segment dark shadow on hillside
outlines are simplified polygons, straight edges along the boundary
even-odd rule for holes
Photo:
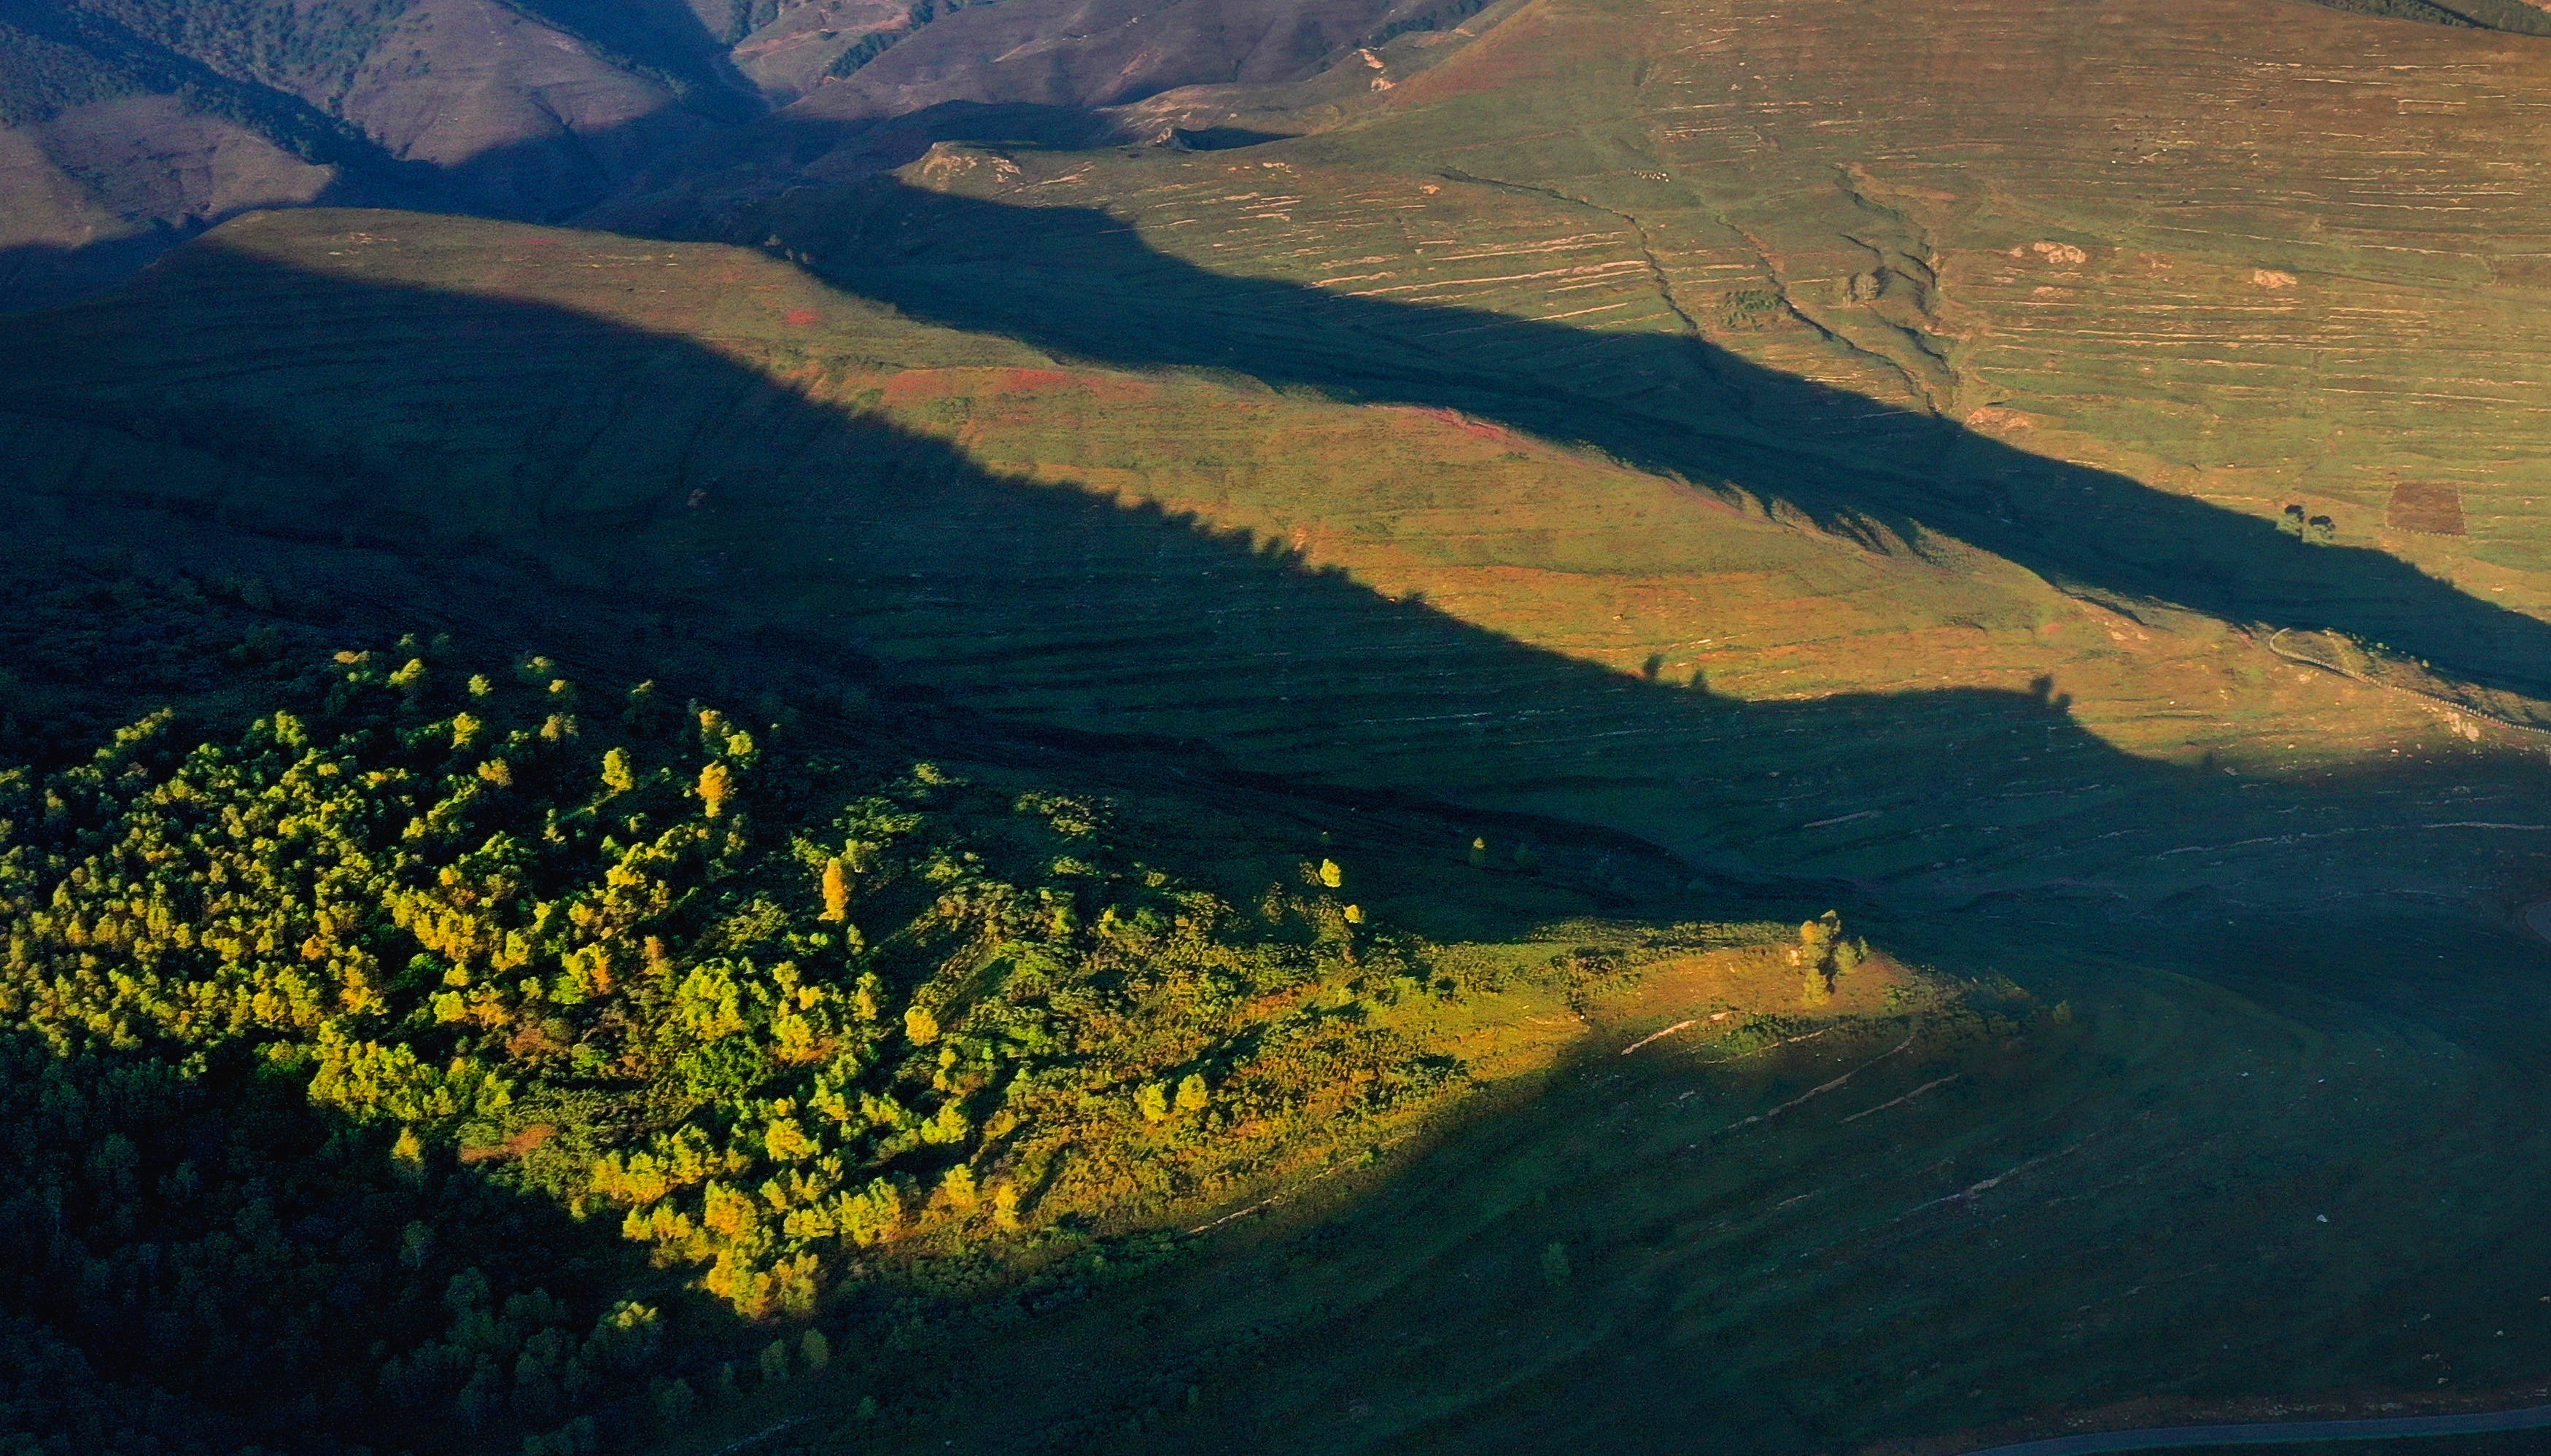
[[[69,1053],[15,1025],[0,1033],[0,1112],[11,1138],[0,1163],[0,1233],[17,1252],[0,1295],[0,1348],[14,1387],[8,1428],[31,1449],[107,1452],[258,1450],[337,1456],[348,1451],[511,1446],[525,1421],[499,1402],[464,1423],[452,1419],[452,1397],[472,1370],[419,1358],[408,1380],[380,1378],[384,1360],[454,1336],[459,1307],[481,1310],[487,1336],[504,1310],[517,1348],[539,1322],[504,1307],[537,1288],[563,1303],[556,1323],[580,1337],[613,1292],[646,1278],[643,1261],[608,1229],[579,1222],[555,1201],[437,1150],[407,1166],[389,1155],[395,1126],[363,1126],[310,1101],[301,1080],[272,1076],[243,1042],[198,1052],[187,1073],[167,1046]],[[472,1271],[483,1295],[457,1308],[449,1293]],[[585,1403],[600,1412],[631,1395],[626,1381]]]
[[[840,674],[854,660],[990,719],[1207,743],[1240,770],[1601,824],[1670,847],[1697,867],[1760,882],[1843,883],[1891,905],[2062,922],[2088,940],[2198,926],[2207,957],[2313,978],[2389,975],[2371,962],[2319,960],[2308,942],[2381,925],[2451,925],[2519,956],[2486,901],[2533,882],[2528,839],[2465,825],[2537,821],[2539,784],[2479,756],[2409,759],[2312,785],[2260,782],[2131,757],[2078,727],[2057,692],[1928,691],[1751,704],[1624,674],[1483,631],[1416,600],[1391,600],[1290,551],[1158,511],[988,472],[947,441],[823,402],[697,344],[548,307],[285,272],[208,244],[124,298],[16,322],[0,388],[12,468],[33,494],[107,500],[328,545],[356,543],[414,555],[447,609],[542,617],[520,574],[484,574],[489,557],[541,564],[569,584],[546,589],[623,625],[609,666],[635,680],[669,643],[728,660],[745,692],[775,663]],[[2426,1008],[2442,1017],[2532,991],[2508,977]],[[2367,994],[2416,997],[2414,978]]]
[[[1907,538],[1926,531],[1959,537],[2131,611],[2134,598],[2157,598],[2243,623],[2349,632],[2493,686],[2551,696],[2551,626],[2475,599],[2377,549],[2304,545],[2264,521],[2146,486],[2124,476],[2034,455],[1949,422],[1769,370],[1693,337],[1600,334],[1467,310],[1344,296],[1294,284],[1220,275],[1152,249],[1123,221],[1089,209],[1004,205],[877,180],[862,187],[790,198],[740,226],[740,242],[773,237],[836,284],[942,324],[1021,338],[1053,350],[1118,365],[1233,368],[1276,384],[1312,385],[1344,399],[1450,407],[1765,501],[1786,501],[1839,530],[1871,520]]]
[[[0,248],[0,312],[56,307],[112,286],[135,273],[183,238],[169,230],[153,230],[133,237],[74,246],[31,243]]]
[[[735,68],[727,52],[732,41],[711,33],[699,12],[683,0],[511,0],[511,4],[565,34],[578,38],[627,68],[664,83],[686,107],[716,122],[741,122],[759,115],[764,108],[757,88]]]
[[[1202,741],[1246,771],[1410,791],[1485,805],[1554,805],[1683,845],[1694,859],[1854,880],[1896,928],[1872,932],[1975,973],[2130,947],[2140,962],[2357,1001],[2530,1058],[2545,1020],[2538,963],[2453,895],[2507,867],[2423,825],[2464,816],[2474,763],[2410,763],[2313,787],[2259,783],[2126,756],[2077,727],[2056,692],[1941,691],[1750,705],[1618,673],[1485,631],[1417,601],[1388,599],[1275,544],[987,470],[945,441],[822,401],[699,344],[553,308],[281,270],[208,246],[127,298],[12,324],[0,361],[0,437],[42,520],[44,496],[103,500],[332,548],[404,552],[454,612],[601,624],[593,678],[649,676],[668,646],[726,662],[745,691],[785,670],[996,719]],[[2087,1136],[2072,1087],[2095,1087],[2125,1130],[2058,1170],[2076,1186],[2166,1190],[2156,1222],[2319,1193],[2320,1147],[2196,1167],[2173,1159],[2226,1125],[2203,1106],[2168,1122],[2167,1086],[2196,1076],[2157,1049],[2162,1096],[2126,1107],[2113,1066],[2013,1084],[2057,1090],[2043,1129],[1944,1150],[1884,1120],[1860,1125],[1910,1164],[1899,1204],[1922,1213],[1872,1233],[1841,1213],[1806,1265],[1787,1227],[1853,1206],[1811,1165],[1767,1200],[1750,1154],[1639,1164],[1625,1199],[1559,1200],[1560,1225],[1527,1208],[1486,1256],[1537,1261],[1552,1240],[1573,1239],[1580,1291],[1613,1291],[1596,1252],[1634,1237],[1694,1249],[1730,1248],[1727,1336],[1695,1337],[1678,1281],[1601,1303],[1646,1322],[1581,1347],[1623,1357],[1600,1372],[1547,1364],[1538,1392],[1635,1391],[1679,1440],[1701,1419],[1779,1433],[1755,1449],[1832,1448],[1788,1433],[1839,1400],[1867,1407],[1882,1399],[1833,1375],[1898,1369],[1886,1319],[1863,1347],[1829,1347],[1831,1268],[1903,1271],[1872,1309],[1918,1287],[1954,1312],[1980,1288],[2069,1286],[1997,1245],[2006,1228],[1951,1196]],[[1556,1109],[1570,1134],[1623,1146],[1614,1117],[1697,1116],[1715,1106],[1595,1093]],[[1439,1357],[1352,1312],[1310,1332],[1359,1361]],[[2159,1265],[2152,1243],[2091,1217],[2098,1200],[2063,1200],[2052,1220]],[[1684,1213],[1642,1201],[1705,1162],[1734,1180]],[[2309,1302],[2300,1266],[2242,1261],[2239,1287]],[[1773,1210],[1784,1222],[1730,1244],[1692,1239],[1695,1220]],[[1495,1309],[1463,1331],[1465,1349],[1548,1351],[1534,1305],[1526,1339],[1503,1344]],[[2056,1354],[1974,1319],[1977,1343],[2013,1370]],[[1908,1063],[1855,1085],[1869,1107],[1943,1073]],[[1988,1380],[1963,1368],[1936,1381],[1942,1428]],[[1705,1384],[1736,1340],[1785,1369]],[[1107,1345],[1087,1388],[1157,1371]],[[1474,1290],[1422,1303],[1455,1310],[1508,1287],[1500,1264]],[[1959,908],[2000,919],[1955,959]],[[488,562],[549,563],[565,581],[540,589]],[[1513,1287],[1557,1301],[1534,1261]],[[1169,770],[1211,774],[1206,754],[1180,752]],[[1764,1323],[1766,1290],[1791,1301]],[[2258,1123],[2291,1127],[2282,1100]]]

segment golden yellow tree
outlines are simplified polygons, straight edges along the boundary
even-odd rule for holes
[[[821,891],[824,908],[822,919],[829,922],[840,922],[846,920],[851,896],[851,886],[847,870],[842,860],[837,857],[827,860],[822,874]]]
[[[698,779],[697,790],[708,818],[715,819],[722,816],[735,791],[734,775],[728,765],[721,761],[711,761],[702,768]]]

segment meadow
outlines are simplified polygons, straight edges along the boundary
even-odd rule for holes
[[[1444,55],[1312,136],[1212,149],[941,145],[891,176],[744,206],[685,242],[362,210],[263,215],[227,226],[110,298],[8,322],[0,425],[26,624],[0,632],[15,759],[56,776],[164,700],[193,741],[236,742],[340,696],[349,765],[494,783],[474,765],[362,759],[450,744],[473,673],[505,704],[539,702],[535,655],[593,703],[652,680],[686,729],[511,708],[545,787],[513,833],[590,879],[607,749],[662,777],[651,817],[721,841],[705,770],[765,751],[805,776],[730,865],[705,848],[660,947],[671,991],[571,1036],[489,1017],[473,1054],[552,1100],[412,1124],[457,1185],[494,1189],[594,1261],[568,1301],[579,1330],[638,1289],[671,1333],[580,1406],[508,1403],[471,1440],[610,1441],[687,1451],[1575,1448],[1943,1452],[2090,1423],[2520,1400],[2544,1370],[2551,1276],[2538,1249],[2544,951],[2518,918],[2542,897],[2545,603],[2533,538],[2530,114],[2507,102],[2545,63],[2526,38],[2250,3],[1925,10],[1536,2],[1436,37]],[[773,1098],[813,1107],[816,1060],[723,1069],[675,1034],[694,958],[726,955],[817,994],[877,1107],[824,1153],[881,1198],[727,1259],[703,1192],[595,1213],[693,1118],[766,1179]],[[881,901],[854,953],[825,888],[850,804],[919,816],[965,906]],[[1050,1102],[1023,1015],[1044,956],[1085,967],[1107,999],[1071,1004]],[[424,986],[386,1015],[432,1067],[469,1049]],[[2425,169],[2335,186],[2369,151],[2354,127]],[[395,1130],[362,1107],[365,1168],[394,1187]],[[317,1089],[325,1038],[262,1053]],[[1216,1123],[1223,1088],[1263,1083],[1271,1111]],[[1145,910],[1202,939],[1114,943]],[[1056,814],[1095,824],[1112,859],[1068,847]],[[1143,997],[1210,960],[1213,995]],[[996,1135],[966,1099],[1020,1085]],[[532,946],[548,989],[587,946]],[[1854,965],[1818,958],[1829,909]]]

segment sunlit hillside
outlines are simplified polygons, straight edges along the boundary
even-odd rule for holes
[[[385,210],[307,208],[231,221],[104,297],[0,322],[0,581],[24,607],[0,641],[0,906],[11,918],[6,1096],[35,1120],[4,1214],[53,1251],[0,1332],[83,1394],[22,1401],[30,1432],[109,1431],[95,1449],[585,1451],[1965,1450],[2061,1429],[2521,1405],[2551,1362],[2541,1133],[2551,587],[2534,452],[2551,238],[2537,199],[2551,45],[2521,15],[2238,0],[1938,4],[1514,1],[1411,22],[1311,81],[1112,96],[1168,127],[1158,145],[1056,150],[1125,119],[1056,102],[863,121],[807,101],[625,209],[664,238]],[[265,1227],[298,1295],[198,1299]],[[49,1086],[158,1088],[108,1107],[112,1157]],[[371,1290],[361,1340],[327,1347],[310,1308]],[[912,86],[956,37],[1029,23],[992,13],[911,42]]]

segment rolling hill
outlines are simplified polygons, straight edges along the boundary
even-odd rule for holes
[[[28,758],[142,706],[88,663],[137,663],[206,723],[253,719],[282,686],[206,662],[441,631],[493,660],[553,651],[577,680],[769,704],[828,750],[955,763],[1004,789],[1112,798],[1145,854],[1235,907],[1333,856],[1357,904],[1426,966],[1283,1012],[1352,1011],[1392,1041],[1390,1077],[1451,1061],[1446,1090],[1366,1123],[1286,1123],[1245,1178],[1080,1184],[1029,1240],[950,1194],[898,1261],[834,1250],[838,1294],[740,1332],[699,1314],[684,1390],[730,1384],[758,1341],[814,1328],[842,1358],[781,1356],[694,1420],[631,1387],[593,1407],[612,1440],[711,1451],[753,1435],[813,1450],[1576,1449],[1944,1450],[2093,1418],[2480,1401],[2525,1389],[2551,1359],[2538,1244],[2545,952],[2520,918],[2542,895],[2551,594],[2538,518],[2539,94],[2551,53],[2517,14],[2398,15],[2262,0],[1873,7],[1848,0],[1538,0],[1471,15],[1309,16],[1189,36],[1202,14],[1134,18],[1077,72],[1046,71],[1026,8],[954,13],[768,118],[707,123],[616,200],[679,240],[359,207],[261,212],[220,226],[107,296],[0,325],[0,468],[48,626],[5,639]],[[193,594],[183,647],[80,635],[80,612]],[[1829,906],[1877,949],[1820,994],[1785,956]],[[1198,91],[1125,60],[1170,32],[1234,78]],[[455,1158],[530,1135],[531,1113],[447,1131]],[[1153,1119],[1114,1082],[1097,1164]],[[957,1006],[990,959],[912,973]],[[1020,65],[955,78],[932,67],[997,42]],[[1030,1142],[961,1147],[989,1188]],[[520,1192],[528,1150],[475,1160]]]
[[[1471,11],[1417,0],[1338,0],[1311,6],[1241,0],[1206,8],[1011,0],[997,10],[869,0],[356,0],[308,5],[289,0],[19,0],[0,10],[0,155],[10,183],[0,198],[0,307],[54,302],[120,279],[173,243],[250,210],[320,203],[391,205],[511,218],[562,220],[611,204],[612,216],[695,217],[787,183],[806,153],[838,148],[846,156],[981,132],[983,115],[1040,115],[1031,132],[1082,137],[1167,126],[1160,118],[1109,119],[1102,109],[1199,85],[1300,103],[1300,86],[1370,40],[1435,28]]]

